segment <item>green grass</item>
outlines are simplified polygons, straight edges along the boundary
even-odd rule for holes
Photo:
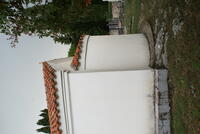
[[[173,127],[174,133],[185,134],[184,122],[184,119],[181,117],[184,117],[184,112],[182,112],[186,110],[186,106],[184,101],[179,98],[174,99],[176,100],[174,101],[179,102],[181,103],[177,103],[176,106],[176,111],[172,114],[174,114],[174,120],[176,120],[176,122],[174,122]]]
[[[128,33],[134,33],[138,32],[138,25],[140,13],[140,6],[141,0],[126,0],[125,3],[125,10],[124,23],[126,27]]]
[[[200,104],[199,106],[200,98],[200,43],[199,45],[200,40],[198,35],[200,35],[198,27],[199,22],[195,21],[196,19],[190,16],[184,18],[188,21],[184,25],[181,33],[179,33],[179,37],[175,39],[171,38],[168,43],[168,51],[169,67],[168,67],[170,75],[171,83],[169,83],[173,85],[172,99],[171,97],[172,103],[172,127],[174,133],[198,134],[200,133]]]
[[[168,60],[169,80],[171,107],[171,120],[172,134],[200,134],[200,25],[200,0],[190,0],[188,4],[183,0],[141,0],[143,6],[140,11],[138,8],[140,6],[135,7],[138,1],[136,0],[127,0],[125,4],[125,18],[124,23],[127,28],[128,33],[133,33],[137,32],[138,24],[133,24],[130,26],[131,21],[131,17],[139,15],[134,23],[137,23],[141,15],[150,24],[154,33],[154,38],[155,40],[163,21],[165,23],[165,27],[164,31],[169,34],[169,37],[167,43]],[[172,30],[172,22],[177,15],[175,12],[177,8],[179,11],[179,17],[180,21],[184,22],[180,31],[179,31],[175,37]],[[157,32],[155,25],[156,19],[158,23]]]

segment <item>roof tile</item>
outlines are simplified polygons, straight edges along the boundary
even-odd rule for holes
[[[43,70],[44,80],[46,92],[47,99],[48,113],[50,125],[51,134],[62,134],[62,131],[60,129],[60,124],[59,119],[60,121],[59,110],[57,109],[58,105],[57,100],[58,96],[56,94],[57,90],[56,86],[57,82],[55,80],[56,78],[55,71],[47,62],[43,62]]]

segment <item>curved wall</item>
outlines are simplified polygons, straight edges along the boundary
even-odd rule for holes
[[[117,35],[95,36],[86,36],[84,40],[81,56],[80,62],[80,66],[79,70],[86,70],[95,71],[102,70],[100,71],[113,70],[119,70],[144,69],[148,69],[149,61],[150,57],[149,53],[149,49],[148,42],[146,38],[143,34],[131,34],[127,35]]]

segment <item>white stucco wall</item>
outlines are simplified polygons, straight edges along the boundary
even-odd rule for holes
[[[70,91],[71,108],[67,109],[72,112],[72,123],[73,133],[69,134],[135,134],[154,134],[155,129],[154,114],[153,96],[154,86],[154,74],[152,70],[139,70],[137,71],[125,71],[103,72],[95,72],[71,73],[67,74],[65,71],[65,88]],[[61,116],[62,120],[61,125],[62,129],[65,129],[66,125],[63,116]],[[59,108],[63,108],[62,103],[60,102]],[[67,131],[63,131],[63,134],[68,134]],[[63,113],[63,110],[60,111]]]
[[[141,69],[148,69],[149,61],[150,58],[149,53],[149,49],[148,42],[144,35],[142,34],[131,34],[127,35],[116,35],[94,36],[86,36],[84,40],[83,47],[80,60],[81,64],[79,70],[88,70],[92,71],[103,70],[120,70]]]
[[[56,59],[48,61],[47,62],[48,64],[56,70],[58,71],[65,70],[69,71],[73,71],[73,67],[72,69],[71,65],[73,57],[68,57],[64,58]]]
[[[63,82],[61,78],[61,73],[62,72],[58,71],[56,73],[56,80],[57,84],[56,87],[58,90],[57,89],[58,100],[57,98],[58,104],[59,104],[57,108],[59,109],[59,113],[61,125],[60,128],[61,129],[63,134],[69,134],[67,133],[67,129],[66,114],[65,110],[64,106],[65,108],[64,104],[65,106],[64,101],[64,94],[63,90],[65,90],[65,88],[63,86]]]

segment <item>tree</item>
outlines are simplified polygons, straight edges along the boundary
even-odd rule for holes
[[[41,118],[43,119],[39,119],[37,123],[37,125],[44,126],[36,130],[38,132],[49,133],[50,134],[50,126],[48,114],[48,110],[46,109],[40,111],[42,112],[39,116],[43,117]]]
[[[48,127],[43,127],[39,129],[37,129],[37,132],[41,132],[50,134],[50,128]]]
[[[65,44],[71,44],[75,47],[81,34],[89,34],[93,35],[100,34],[107,34],[108,32],[107,24],[106,19],[107,3],[99,2],[96,0],[90,1],[92,0],[54,0],[51,2],[46,1],[44,4],[41,0],[11,0],[6,2],[0,2],[0,32],[10,36],[11,44],[14,48],[18,42],[18,37],[22,34],[31,35],[35,34],[41,38],[44,37],[53,37],[54,41],[59,42]]]

